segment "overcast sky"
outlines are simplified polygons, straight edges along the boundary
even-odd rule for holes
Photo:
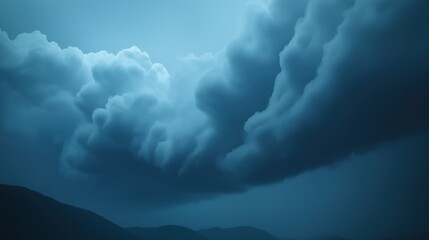
[[[94,211],[123,226],[155,226],[177,224],[197,229],[218,226],[225,227],[249,225],[265,229],[280,237],[304,238],[333,235],[356,239],[371,239],[418,234],[429,228],[429,174],[429,46],[429,13],[429,2],[424,0],[274,0],[270,1],[220,0],[156,0],[101,1],[7,0],[0,3],[0,182],[25,186],[65,202]]]
[[[78,47],[85,52],[96,52],[104,50],[114,53],[134,45],[149,53],[153,60],[174,67],[175,58],[193,53],[200,55],[207,52],[215,52],[224,48],[237,32],[244,19],[247,4],[253,1],[241,0],[232,1],[224,0],[213,1],[209,0],[188,0],[184,1],[164,0],[139,0],[111,1],[107,3],[103,0],[80,0],[70,1],[40,0],[36,1],[22,0],[5,0],[0,2],[0,21],[2,29],[13,37],[20,33],[38,30],[47,36],[49,40],[57,42],[61,47],[74,46]]]

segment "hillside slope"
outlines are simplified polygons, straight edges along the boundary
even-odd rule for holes
[[[4,185],[0,185],[0,239],[9,240],[29,239],[36,240],[73,240],[77,239],[82,240],[139,240],[139,238],[131,234],[125,230],[102,217],[92,212],[79,208],[64,204],[38,193],[22,187]]]

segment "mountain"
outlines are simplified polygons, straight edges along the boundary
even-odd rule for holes
[[[61,203],[53,199],[21,187],[5,185],[0,184],[0,239],[9,240],[9,239],[18,240],[22,239],[43,240],[102,240],[137,240],[141,239],[131,234],[125,230],[102,217],[96,214],[86,210]]]
[[[217,227],[198,231],[198,233],[205,237],[208,240],[278,240],[278,238],[267,232],[263,230],[251,227],[244,226],[244,227],[225,228],[221,228]]]
[[[104,218],[92,212],[86,210],[61,203],[51,198],[30,190],[23,187],[13,186],[0,184],[0,239],[9,240],[9,239],[18,240],[22,239],[43,240],[119,240],[140,240],[144,239],[153,240],[279,240],[274,236],[267,232],[253,227],[213,228],[198,231],[194,231],[186,227],[170,225],[154,228],[148,228],[136,227],[124,229],[116,225]]]
[[[152,228],[144,227],[137,227],[127,228],[128,231],[138,236],[146,239],[155,240],[280,240],[268,232],[256,228],[250,227],[219,228],[218,227],[196,231],[180,226],[168,225],[166,226]]]
[[[314,238],[314,240],[347,240],[349,239],[339,236],[324,236],[322,237]]]
[[[128,231],[138,236],[146,239],[155,240],[205,240],[207,239],[196,232],[188,228],[180,226],[170,225],[159,227],[150,228],[148,227],[135,227],[127,228]]]

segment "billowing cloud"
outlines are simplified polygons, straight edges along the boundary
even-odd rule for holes
[[[296,33],[291,41],[280,54],[282,70],[277,76],[273,93],[267,108],[248,119],[244,128],[246,132],[245,144],[233,150],[222,162],[228,169],[238,169],[250,181],[270,181],[333,162],[346,157],[377,146],[387,141],[429,128],[429,112],[427,108],[429,83],[427,79],[429,73],[425,56],[429,56],[429,50],[426,46],[429,34],[421,24],[426,18],[424,13],[429,5],[423,1],[358,1],[354,3],[345,1],[329,1],[325,2],[313,1],[308,6],[306,16],[296,26]]]
[[[22,34],[11,40],[5,32],[0,32],[0,92],[2,120],[0,124],[1,142],[19,142],[13,139],[24,139],[26,144],[37,146],[27,148],[34,155],[44,152],[53,152],[63,176],[74,178],[89,178],[96,182],[98,191],[140,201],[174,202],[210,196],[217,193],[241,191],[254,184],[269,183],[335,162],[354,154],[376,148],[387,142],[425,130],[429,127],[429,84],[428,80],[429,32],[424,23],[429,21],[429,3],[423,0],[360,0],[356,1],[332,0],[323,1],[275,0],[266,5],[257,6],[249,15],[248,24],[240,37],[236,39],[223,51],[198,57],[191,55],[184,58],[178,71],[171,75],[160,63],[153,63],[148,54],[135,47],[112,54],[105,52],[83,53],[77,48],[62,49],[39,32]],[[17,157],[16,149],[2,144],[0,151],[5,171]]]

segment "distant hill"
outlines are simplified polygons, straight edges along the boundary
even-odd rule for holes
[[[5,240],[18,240],[22,239],[29,240],[119,240],[139,240],[139,238],[131,234],[125,230],[102,217],[96,214],[86,210],[61,203],[53,199],[21,187],[5,185],[0,184],[0,239]]]
[[[182,226],[166,225],[168,226],[157,227],[153,228],[143,227],[137,227],[127,228],[128,231],[136,235],[145,239],[154,240],[280,240],[268,232],[263,230],[251,227],[218,228],[218,227],[196,231]]]
[[[127,228],[128,231],[140,237],[151,240],[205,240],[207,239],[196,232],[188,228],[180,226],[170,225],[166,225],[168,226],[156,227],[152,228],[148,227],[135,227]]]
[[[104,218],[92,212],[86,210],[61,203],[51,198],[22,187],[6,185],[0,184],[0,240],[7,240],[115,240],[231,240],[279,240],[278,238],[263,230],[253,227],[213,228],[196,231],[185,227],[171,225],[153,228],[141,227],[136,227],[124,229],[116,225]]]
[[[314,240],[347,240],[349,239],[339,236],[326,236],[322,237],[314,238]]]
[[[278,238],[271,234],[263,230],[257,228],[244,226],[244,227],[225,228],[221,228],[217,227],[198,231],[198,233],[205,237],[208,240],[279,240]]]

